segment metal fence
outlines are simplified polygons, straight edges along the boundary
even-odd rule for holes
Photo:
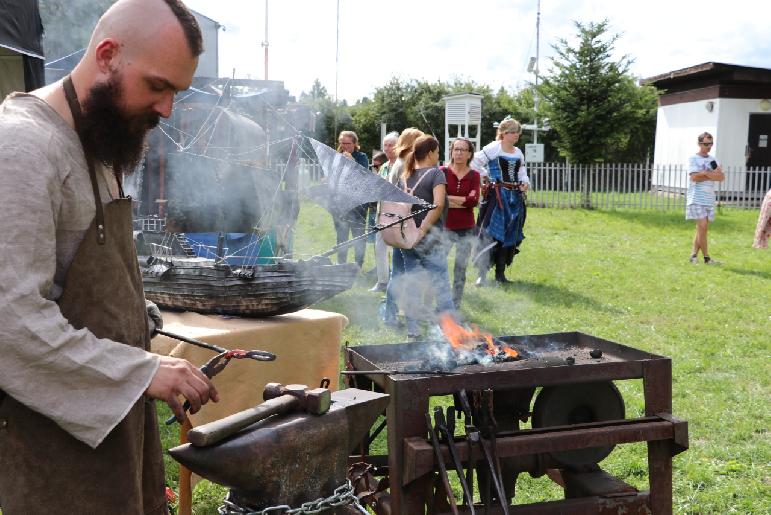
[[[303,158],[300,159],[299,169],[300,183],[303,188],[306,188],[313,184],[318,183],[323,175],[322,169],[320,163]]]
[[[579,165],[567,163],[528,163],[528,169],[531,185],[527,204],[539,207],[612,209],[623,208],[666,210],[684,208],[689,179],[686,167],[679,165],[660,165],[603,163],[588,165]],[[746,209],[759,208],[766,192],[771,186],[771,168],[724,167],[725,181],[715,183],[717,196],[722,206]]]
[[[584,165],[565,163],[528,163],[528,173],[531,183],[528,195],[528,205],[535,207],[611,209],[624,208],[661,210],[684,209],[689,179],[686,166],[678,165],[667,165],[603,163]],[[766,192],[771,186],[771,168],[724,167],[725,180],[716,184],[717,197],[723,207],[746,209],[759,209]],[[322,172],[319,163],[302,159],[300,166],[300,179],[302,187],[307,187],[321,180]]]

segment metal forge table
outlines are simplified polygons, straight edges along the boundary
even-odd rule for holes
[[[652,513],[656,515],[672,514],[672,457],[688,448],[687,422],[671,416],[672,382],[670,359],[581,333],[573,332],[528,336],[506,336],[497,338],[521,350],[527,359],[485,366],[471,365],[456,367],[451,375],[391,374],[367,374],[362,371],[402,370],[425,359],[426,350],[433,342],[355,346],[346,349],[346,368],[363,372],[350,377],[357,387],[366,389],[377,387],[391,396],[386,412],[388,456],[368,456],[374,465],[387,465],[390,485],[390,513],[413,515],[425,513],[426,493],[431,487],[436,464],[431,446],[426,441],[428,430],[425,415],[429,409],[429,397],[453,394],[459,391],[519,389],[533,393],[536,388],[643,378],[645,417],[574,424],[534,429],[517,430],[497,436],[497,457],[514,460],[520,471],[544,471],[565,488],[566,500],[509,507],[511,514],[539,514]],[[589,471],[565,467],[552,459],[553,453],[632,442],[648,442],[649,491],[642,492],[595,467]],[[452,468],[447,445],[442,445],[445,462]],[[464,445],[458,446],[465,467],[468,456]],[[602,358],[592,358],[589,352],[594,349],[602,350]],[[490,513],[503,513],[499,506],[490,508]]]

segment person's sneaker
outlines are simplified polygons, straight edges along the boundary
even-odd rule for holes
[[[697,256],[692,256],[689,258],[689,262],[692,264],[698,264],[698,261]]]
[[[386,291],[387,287],[387,283],[383,283],[377,282],[373,287],[368,290],[371,292],[382,292]]]
[[[709,257],[705,257],[704,261],[705,265],[721,265],[722,263]]]

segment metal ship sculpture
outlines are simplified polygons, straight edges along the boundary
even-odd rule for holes
[[[255,265],[238,268],[221,264],[212,259],[179,257],[159,258],[147,257],[146,266],[141,266],[145,296],[163,308],[224,315],[262,317],[290,313],[327,299],[352,287],[359,268],[353,263],[332,264],[327,261],[299,261],[283,260],[271,265]]]
[[[286,174],[303,143],[302,138],[292,138],[292,148],[286,165],[278,172],[183,152],[168,154],[168,200],[164,231],[139,231],[135,236],[146,297],[163,308],[225,315],[261,317],[291,313],[332,297],[351,288],[360,269],[353,263],[333,264],[328,257],[340,248],[351,244],[358,238],[339,244],[328,251],[305,260],[287,258],[286,240],[299,211],[297,180],[292,181],[294,189],[286,188]],[[422,202],[318,141],[307,138],[324,173],[321,183],[307,190],[308,196],[335,216],[342,216],[358,205],[385,200],[414,204]],[[220,232],[215,245],[209,245],[204,253],[191,232],[243,230],[237,233]],[[244,219],[252,226],[245,228]],[[268,214],[263,206],[271,208]]]

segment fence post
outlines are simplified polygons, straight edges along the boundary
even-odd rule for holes
[[[579,173],[581,173],[582,204],[582,208],[591,209],[592,207],[591,203],[590,188],[589,174],[591,173],[589,166],[585,165],[579,165]]]

